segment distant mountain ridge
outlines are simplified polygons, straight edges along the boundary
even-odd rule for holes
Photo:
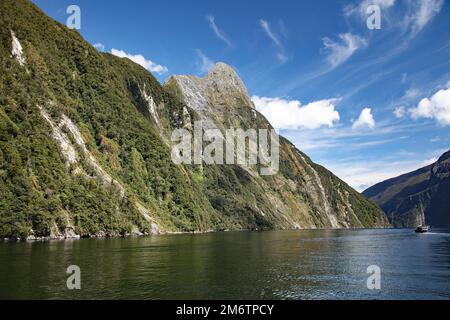
[[[424,167],[412,172],[379,183],[369,188],[362,193],[366,196],[371,199],[383,209],[393,225],[397,227],[413,227],[420,225],[428,224],[434,227],[450,227],[450,151],[447,151],[433,164]]]

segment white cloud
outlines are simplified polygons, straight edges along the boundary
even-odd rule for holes
[[[353,129],[357,129],[367,127],[371,129],[375,128],[375,122],[374,117],[373,117],[371,108],[364,108],[361,112],[359,118],[354,122],[352,127]]]
[[[140,65],[146,69],[150,71],[161,75],[167,72],[168,72],[168,70],[165,66],[157,64],[150,60],[147,60],[144,56],[140,54],[134,55],[127,53],[126,52],[122,50],[118,50],[113,48],[111,51],[112,54],[119,57],[123,58],[127,58]]]
[[[449,88],[440,90],[433,95],[429,98],[425,98],[420,101],[417,107],[410,109],[411,117],[414,119],[425,118],[434,119],[440,124],[445,126],[450,124],[450,86]]]
[[[105,50],[105,46],[101,43],[97,43],[93,44],[93,47],[99,51],[103,51]]]
[[[206,19],[209,23],[209,25],[217,37],[223,41],[229,46],[231,47],[232,45],[231,41],[230,41],[222,30],[220,30],[220,29],[215,22],[215,17],[212,15],[206,15]]]
[[[443,6],[444,2],[443,0],[417,0],[413,1],[410,1],[411,7],[411,13],[405,18],[404,23],[404,27],[411,30],[411,36],[415,36],[440,12]]]
[[[331,67],[334,68],[340,65],[350,58],[357,50],[367,45],[366,40],[356,35],[350,33],[338,34],[339,41],[334,41],[327,37],[323,38],[324,49],[329,52],[327,59]]]
[[[198,60],[197,66],[199,70],[199,72],[203,74],[206,73],[214,66],[215,62],[205,55],[201,50],[197,49],[196,51],[198,58],[199,62]]]
[[[289,100],[276,97],[274,98],[253,96],[252,99],[258,111],[262,113],[267,118],[274,128],[279,129],[297,129],[301,128],[312,129],[316,129],[323,126],[333,127],[334,123],[340,120],[339,112],[335,110],[337,99],[332,99],[315,101],[303,106],[301,104],[299,100]]]
[[[406,110],[404,106],[398,106],[400,107],[396,107],[393,113],[394,113],[394,114],[397,118],[401,118],[405,116],[406,112]]]

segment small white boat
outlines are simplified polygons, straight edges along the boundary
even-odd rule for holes
[[[418,226],[415,230],[416,233],[425,233],[429,231],[429,226]]]

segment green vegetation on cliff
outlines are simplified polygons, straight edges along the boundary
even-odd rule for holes
[[[175,92],[176,85],[164,87],[146,70],[128,60],[97,52],[76,32],[49,18],[34,5],[26,0],[0,0],[0,237],[55,236],[108,234],[115,235],[133,232],[154,233],[172,231],[199,231],[229,229],[315,227],[331,227],[326,212],[319,210],[320,197],[326,197],[332,209],[343,214],[336,222],[339,227],[383,226],[387,223],[380,210],[325,169],[315,165],[308,159],[301,163],[298,149],[283,142],[280,173],[272,177],[254,177],[239,166],[177,166],[170,159],[170,134],[173,129],[202,117],[194,108],[187,108],[181,92]],[[242,99],[240,106],[235,106],[242,124],[255,112],[246,105],[248,99]],[[13,56],[13,35],[21,43],[25,64]],[[317,186],[308,187],[305,179],[312,177],[323,184],[324,193],[316,198]],[[258,121],[265,126],[269,126],[266,120],[258,113]]]

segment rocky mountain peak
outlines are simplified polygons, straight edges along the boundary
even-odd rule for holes
[[[446,152],[438,159],[438,161],[436,162],[440,163],[446,161],[450,159],[450,150]]]
[[[208,73],[203,79],[216,91],[220,93],[228,94],[241,95],[248,104],[251,108],[253,105],[250,100],[247,90],[243,82],[238,75],[234,69],[228,65],[222,62],[218,62],[210,69]]]
[[[433,182],[436,179],[440,180],[448,178],[450,175],[450,151],[448,151],[443,154],[433,166],[431,170],[432,172],[432,178]]]
[[[192,75],[178,75],[172,76],[166,84],[166,86],[176,85],[184,100],[189,107],[197,111],[204,112],[205,110],[216,111],[222,106],[239,107],[246,106],[254,109],[254,105],[249,96],[246,88],[243,82],[233,68],[222,62],[218,62],[210,69],[206,76],[200,78]]]
[[[228,80],[237,81],[241,83],[243,83],[242,82],[234,69],[230,66],[225,63],[221,62],[218,62],[209,70],[206,76],[208,78],[212,80]]]

